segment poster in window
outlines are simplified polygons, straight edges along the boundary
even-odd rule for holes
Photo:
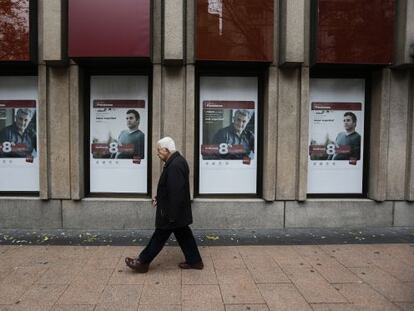
[[[311,79],[310,117],[309,122],[310,129],[309,142],[308,188],[308,193],[333,194],[344,194],[348,193],[357,194],[362,194],[363,162],[363,155],[365,88],[364,80],[358,79]]]
[[[147,95],[147,77],[139,76],[92,76],[91,81],[90,136],[90,182],[90,192],[120,193],[147,193],[147,145],[148,135],[147,122],[148,118]]]
[[[257,129],[258,125],[257,112],[257,77],[200,77],[200,173],[199,192],[223,194],[230,193],[256,193],[257,157]]]
[[[35,192],[39,191],[39,185],[38,132],[37,103],[37,78],[33,76],[28,76],[24,77],[0,77],[0,175],[8,177],[0,179],[0,191],[21,192]]]

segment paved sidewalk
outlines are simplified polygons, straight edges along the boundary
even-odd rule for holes
[[[176,265],[183,259],[178,247],[166,247],[151,266],[148,274],[135,274],[124,265],[124,256],[133,256],[141,247],[101,246],[0,246],[0,311],[11,310],[31,310],[76,311],[80,310],[161,311],[198,311],[211,310],[215,311],[326,310],[414,310],[414,244],[372,244],[368,245],[270,246],[209,246],[200,248],[206,268],[201,271],[181,271]]]

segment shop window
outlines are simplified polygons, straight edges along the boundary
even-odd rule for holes
[[[37,76],[2,76],[0,79],[0,177],[0,192],[39,192],[39,156],[38,135],[38,107]]]
[[[350,194],[363,195],[364,191],[363,181],[364,171],[364,159],[365,97],[365,79],[311,79],[310,84],[309,131],[308,190],[308,194]]]
[[[149,139],[148,124],[148,76],[134,75],[125,76],[103,75],[91,75],[90,80],[90,107],[89,114],[90,118],[89,139],[89,193],[139,193],[146,194],[148,190],[148,143]]]
[[[198,154],[199,162],[198,190],[199,194],[258,194],[257,182],[258,160],[261,155],[258,147],[259,135],[259,115],[258,84],[259,80],[257,76],[201,76],[199,82],[199,150]]]

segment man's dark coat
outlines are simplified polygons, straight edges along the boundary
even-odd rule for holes
[[[174,152],[167,161],[164,166],[164,168],[159,180],[157,191],[157,195],[156,228],[163,229],[172,229],[186,226],[192,224],[192,217],[190,197],[189,176],[189,168],[185,159],[181,156],[179,152]]]

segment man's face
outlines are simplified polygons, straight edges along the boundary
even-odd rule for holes
[[[347,132],[354,131],[356,126],[356,123],[354,123],[352,117],[350,116],[344,116],[344,127]]]
[[[31,119],[29,115],[24,113],[19,113],[21,114],[17,114],[16,119],[16,125],[19,131],[23,132],[27,127]]]
[[[167,148],[161,148],[158,144],[157,151],[157,155],[162,161],[166,162],[170,153]]]
[[[243,131],[247,125],[248,121],[249,123],[249,118],[246,116],[240,114],[236,114],[234,118],[234,122],[233,125],[235,129],[239,134],[243,132]]]
[[[127,122],[127,126],[129,129],[133,129],[137,128],[139,124],[139,120],[137,120],[134,113],[128,113],[126,117]]]

